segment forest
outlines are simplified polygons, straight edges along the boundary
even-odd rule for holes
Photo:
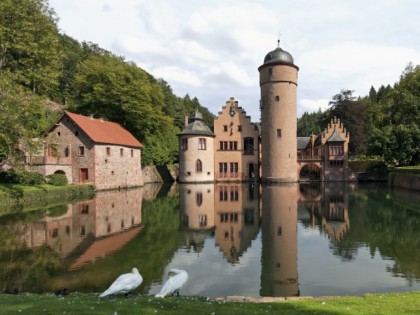
[[[76,113],[98,117],[121,124],[143,143],[142,165],[162,165],[176,162],[178,151],[177,133],[183,128],[185,116],[198,109],[202,112],[207,125],[212,127],[214,115],[194,97],[175,95],[170,85],[163,78],[156,78],[122,56],[118,56],[91,42],[80,42],[60,32],[57,25],[58,17],[46,0],[1,0],[0,8],[0,162],[4,161],[13,166],[21,165],[24,151],[36,150],[36,143],[65,109]],[[352,158],[375,157],[393,165],[414,165],[420,163],[420,129],[420,65],[408,64],[395,86],[382,86],[377,90],[371,86],[369,95],[355,98],[351,89],[344,89],[332,97],[329,109],[323,112],[305,113],[298,121],[298,136],[306,136],[319,133],[333,116],[339,117],[350,133],[350,154]]]
[[[142,161],[143,165],[173,163],[178,157],[178,141],[177,134],[183,128],[186,115],[190,116],[198,108],[208,126],[213,124],[213,114],[200,104],[198,98],[187,95],[180,97],[174,94],[169,84],[162,79],[155,78],[132,62],[101,48],[96,44],[89,42],[80,42],[59,32],[57,24],[58,18],[46,0],[5,0],[0,2],[0,121],[0,160],[6,160],[9,165],[19,165],[23,157],[23,150],[29,152],[36,149],[36,141],[55,121],[65,109],[79,114],[88,115],[119,123],[132,133],[144,146],[142,153]]]

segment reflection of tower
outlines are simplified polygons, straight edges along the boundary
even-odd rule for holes
[[[181,212],[180,224],[183,229],[189,231],[185,234],[187,239],[186,241],[188,247],[192,246],[195,251],[200,251],[209,232],[213,231],[215,223],[214,216],[214,184],[179,184],[180,204],[180,214]]]
[[[180,147],[179,154],[179,182],[214,182],[214,138],[215,136],[208,126],[206,126],[203,120],[202,114],[197,110],[194,115],[191,123],[187,124],[182,132],[178,134]]]
[[[262,191],[262,238],[263,242],[262,253],[261,296],[294,296],[299,295],[298,282],[297,243],[297,184],[286,184],[267,186],[263,186]]]
[[[258,189],[254,183],[246,184],[231,184],[225,183],[216,185],[215,198],[215,211],[216,215],[215,222],[216,227],[215,232],[215,242],[230,263],[236,263],[244,252],[250,246],[252,241],[258,233],[260,220],[259,213]]]
[[[262,65],[258,68],[260,75],[261,103],[261,131],[262,153],[262,180],[270,182],[292,182],[297,181],[297,120],[296,109],[297,79],[298,67],[294,64],[293,57],[287,52],[278,47],[267,54]]]

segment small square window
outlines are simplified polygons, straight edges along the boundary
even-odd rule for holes
[[[122,147],[120,150],[120,155],[121,157],[124,156],[124,150]]]
[[[110,147],[106,147],[106,155],[109,156],[111,155],[111,148]]]
[[[280,101],[280,97],[279,96],[275,96],[275,101],[278,102]]]
[[[79,146],[78,153],[79,156],[84,156],[85,155],[85,151],[84,148],[85,150],[84,146]]]
[[[281,138],[281,129],[277,129],[277,137],[280,138]]]
[[[228,126],[226,125],[223,126],[223,131],[226,132],[228,131]]]
[[[242,126],[240,125],[238,125],[238,132],[241,132],[242,130]]]

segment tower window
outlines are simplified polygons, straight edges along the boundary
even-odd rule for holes
[[[281,129],[277,129],[277,137],[280,138],[281,138]]]
[[[198,149],[201,150],[206,150],[206,138],[199,138]]]
[[[273,70],[274,69],[270,68],[268,70],[269,75],[272,76],[273,72]]]
[[[278,102],[280,101],[280,97],[279,96],[275,96],[275,101]]]
[[[201,173],[202,171],[202,162],[199,158],[196,162],[196,171],[197,173]]]
[[[188,139],[186,138],[182,138],[181,141],[181,150],[187,150],[188,148]]]
[[[227,125],[223,125],[223,131],[226,132],[228,131],[228,126]]]

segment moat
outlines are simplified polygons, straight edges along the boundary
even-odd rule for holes
[[[135,292],[143,294],[157,294],[170,268],[185,269],[189,274],[189,280],[180,295],[197,295],[215,297],[232,295],[253,296],[296,296],[361,295],[368,293],[420,291],[420,198],[417,193],[404,190],[391,190],[381,184],[336,183],[325,184],[260,185],[256,184],[195,184],[151,185],[136,189],[98,192],[94,199],[26,211],[22,213],[0,217],[0,286],[1,290],[17,288],[21,292],[52,292],[64,288],[74,292],[101,292],[119,275],[137,267],[145,280]]]

